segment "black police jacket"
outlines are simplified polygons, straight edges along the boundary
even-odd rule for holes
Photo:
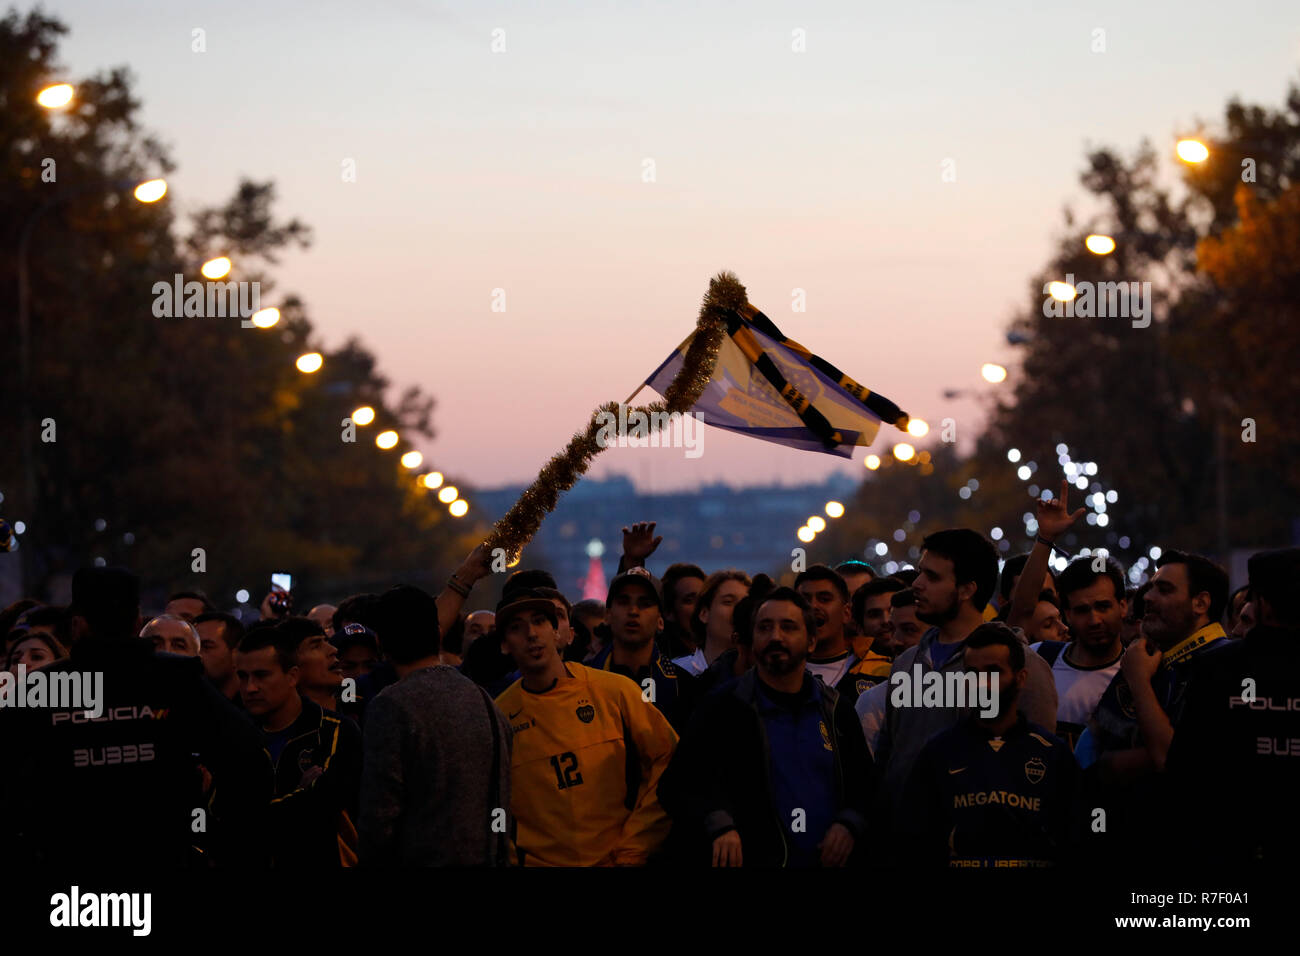
[[[257,728],[204,678],[201,659],[155,653],[150,642],[136,638],[117,640],[86,638],[75,645],[69,657],[38,669],[47,687],[79,683],[89,698],[98,683],[98,708],[44,705],[0,708],[0,818],[6,821],[11,859],[35,865],[165,867],[193,864],[197,845],[207,845],[210,854],[244,863],[256,862],[266,805],[271,795],[271,769]],[[211,785],[206,786],[200,765],[208,771]]]

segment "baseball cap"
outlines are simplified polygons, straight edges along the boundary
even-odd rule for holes
[[[504,584],[503,592],[507,592],[522,588],[527,590],[542,587],[559,588],[552,574],[542,569],[522,569],[512,573]]]
[[[335,631],[331,640],[339,652],[359,644],[370,647],[377,651],[380,647],[378,636],[375,631],[358,622],[350,622],[340,629]]]
[[[496,609],[495,627],[498,633],[504,635],[512,618],[528,611],[542,610],[558,620],[555,605],[552,599],[534,589],[516,587],[508,590],[504,593]]]
[[[606,606],[610,606],[616,594],[624,587],[630,584],[634,584],[646,590],[652,594],[659,609],[663,611],[662,587],[659,580],[642,567],[633,567],[615,577],[611,582],[607,593]]]

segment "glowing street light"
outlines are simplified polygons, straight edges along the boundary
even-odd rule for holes
[[[826,521],[819,516],[814,515],[808,519],[806,526],[816,533],[819,533],[825,529],[826,525]]]
[[[443,484],[444,478],[441,472],[433,471],[423,476],[422,481],[425,487],[431,490],[439,488]]]
[[[899,443],[894,446],[893,451],[895,458],[902,462],[906,462],[912,459],[915,454],[915,450],[913,446],[907,443]]]
[[[387,450],[395,447],[398,443],[399,439],[398,432],[391,430],[386,430],[377,435],[375,441],[377,446],[382,449]]]
[[[36,100],[39,105],[47,109],[57,109],[68,105],[73,98],[74,90],[72,85],[65,83],[52,85],[45,88],[38,94]]]
[[[997,384],[1005,381],[1007,374],[1006,368],[1000,365],[993,363],[985,363],[981,369],[981,374],[985,381],[993,384]]]
[[[152,203],[158,201],[166,195],[167,189],[166,181],[162,179],[154,179],[140,183],[134,190],[134,197],[139,201],[145,203]]]
[[[825,506],[825,511],[828,516],[834,519],[842,516],[845,512],[845,508],[843,504],[837,501],[828,501]]]
[[[1093,234],[1086,237],[1085,241],[1085,245],[1088,250],[1094,254],[1099,255],[1107,255],[1114,251],[1116,244],[1112,237],[1098,234]]]
[[[375,410],[369,406],[361,406],[353,411],[351,416],[352,420],[356,425],[363,426],[371,424],[375,418]]]
[[[929,432],[929,424],[920,418],[911,418],[907,428],[908,433],[915,437],[923,437]]]
[[[408,469],[415,469],[423,462],[423,453],[413,450],[403,454],[400,460],[402,465]]]
[[[461,499],[457,499],[449,505],[449,512],[455,517],[462,517],[467,513],[469,506],[465,500]]]
[[[274,307],[268,307],[255,312],[251,317],[252,324],[259,328],[270,328],[277,324],[280,319],[280,311]]]
[[[876,470],[880,467],[881,463],[880,457],[874,454],[868,454],[864,461],[864,466],[870,470]]]
[[[1077,291],[1075,287],[1067,283],[1059,281],[1054,281],[1049,284],[1049,292],[1052,297],[1058,301],[1067,302],[1072,300],[1077,296]]]
[[[1181,161],[1191,164],[1195,164],[1203,162],[1208,159],[1209,151],[1205,144],[1194,139],[1179,140],[1176,146],[1176,153]]]
[[[201,272],[204,277],[210,280],[218,280],[228,275],[232,267],[232,262],[228,257],[222,256],[206,261],[201,268]]]
[[[455,501],[458,497],[458,489],[454,486],[449,485],[441,489],[438,494],[439,501],[445,504],[449,504]]]
[[[323,365],[323,358],[321,354],[317,352],[310,352],[302,354],[296,361],[296,366],[298,370],[306,374],[311,374],[320,370]]]
[[[796,533],[799,540],[805,543],[811,543],[817,534],[810,528],[806,526],[802,526]]]

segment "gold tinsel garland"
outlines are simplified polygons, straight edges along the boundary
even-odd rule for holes
[[[603,449],[598,440],[602,413],[618,415],[620,402],[609,402],[594,410],[585,430],[576,433],[563,451],[552,457],[506,515],[499,520],[484,544],[487,549],[503,548],[512,563],[538,529],[545,516],[555,508],[559,495],[570,489],[588,469],[592,460]],[[645,412],[653,429],[656,412],[687,412],[693,407],[712,378],[726,330],[726,312],[743,308],[747,301],[746,290],[733,273],[722,272],[712,279],[700,310],[696,333],[683,361],[683,366],[665,391],[663,401],[628,410]]]

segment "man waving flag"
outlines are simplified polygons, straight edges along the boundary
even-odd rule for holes
[[[855,447],[871,445],[883,421],[906,431],[909,419],[892,401],[870,391],[781,332],[769,318],[747,302],[738,309],[727,310],[727,336],[723,339],[711,380],[691,410],[711,425],[795,448],[851,457]],[[681,369],[697,332],[690,335],[644,382],[662,394]]]

